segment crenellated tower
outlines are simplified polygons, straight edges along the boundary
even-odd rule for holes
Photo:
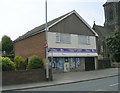
[[[105,21],[104,25],[106,28],[106,26],[114,30],[116,30],[120,29],[120,0],[119,0],[116,2],[109,2],[109,0],[102,6],[104,7],[105,17]]]

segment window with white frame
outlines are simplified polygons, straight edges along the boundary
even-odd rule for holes
[[[90,36],[80,35],[78,35],[78,43],[81,44],[90,44]]]
[[[60,42],[60,33],[56,33],[56,42]]]
[[[60,33],[56,33],[56,42],[59,43],[63,43],[67,44],[71,43],[71,35],[69,34]]]

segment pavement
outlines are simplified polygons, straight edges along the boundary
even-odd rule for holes
[[[91,71],[85,71],[79,72],[81,71],[75,72],[71,72],[59,73],[53,74],[53,81],[48,81],[36,83],[23,84],[17,85],[4,86],[2,87],[2,91],[18,90],[26,89],[37,88],[43,87],[54,86],[59,85],[72,83],[81,82],[92,80],[104,78],[116,76],[118,75],[118,68],[108,68],[110,69],[106,69]]]

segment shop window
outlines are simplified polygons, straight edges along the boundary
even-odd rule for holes
[[[80,58],[70,58],[70,69],[78,69],[80,66]]]
[[[68,62],[68,58],[65,58],[65,62]]]
[[[64,58],[60,58],[62,57],[58,58],[53,58],[52,67],[55,69],[59,70],[63,70],[64,66]]]

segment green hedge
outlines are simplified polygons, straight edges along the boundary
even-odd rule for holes
[[[10,58],[6,57],[0,57],[0,64],[2,67],[2,71],[10,71],[21,70],[25,70],[26,68],[29,69],[34,69],[43,68],[43,62],[42,58],[41,58],[37,56],[32,56],[28,62],[29,63],[26,62],[24,58],[20,56],[16,56],[14,59],[14,63],[13,60],[12,62]]]
[[[12,71],[16,70],[16,68],[14,62],[11,61],[10,58],[6,57],[2,57],[2,71]]]
[[[16,67],[17,70],[25,70],[27,65],[27,61],[26,63],[25,60],[22,56],[16,56],[14,59],[14,60]]]
[[[32,56],[29,61],[27,67],[29,69],[34,69],[43,68],[43,62],[42,58],[41,58],[37,56]]]

